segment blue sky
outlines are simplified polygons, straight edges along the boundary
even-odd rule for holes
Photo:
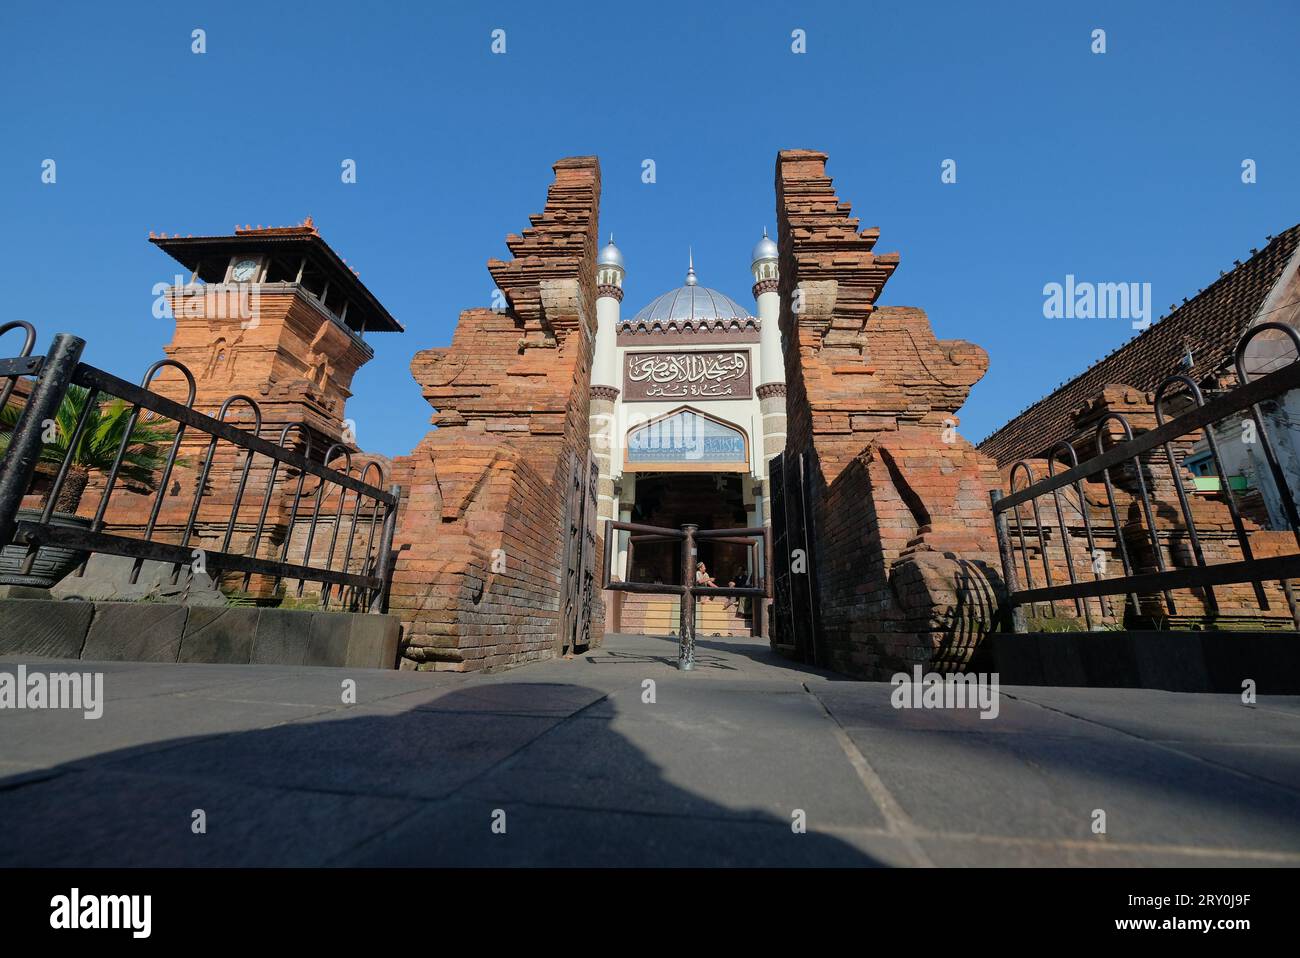
[[[0,225],[1,317],[86,336],[89,361],[133,380],[162,351],[171,323],[152,317],[153,285],[174,276],[174,263],[146,242],[147,232],[226,233],[237,223],[289,224],[310,216],[408,332],[370,338],[377,357],[357,375],[349,408],[364,449],[404,454],[426,432],[429,411],[408,371],[415,350],[448,343],[460,309],[489,305],[493,285],[484,266],[542,205],[555,158],[594,152],[603,163],[602,231],[614,231],[628,263],[625,311],[680,283],[691,244],[701,281],[749,304],[748,250],[774,219],[773,164],[779,148],[824,149],[840,196],[902,261],[880,302],[926,308],[940,337],[971,339],[991,353],[991,368],[961,413],[961,433],[974,441],[1136,333],[1125,319],[1044,319],[1043,286],[1072,274],[1084,281],[1152,283],[1156,317],[1300,218],[1300,127],[1294,116],[1300,9],[1294,2],[1166,3],[524,4],[172,3],[6,5],[0,15]],[[43,159],[57,160],[57,184],[40,183]],[[492,29],[506,30],[507,54],[490,53]],[[191,54],[192,29],[207,30],[207,53]],[[340,182],[343,159],[357,160],[357,184]],[[957,184],[940,183],[940,164],[957,160]],[[1106,29],[1107,53],[1090,52],[1092,29]],[[1240,182],[1244,158],[1257,161],[1258,183]],[[807,53],[791,53],[791,30],[806,30]],[[655,159],[657,183],[641,183],[643,159]]]

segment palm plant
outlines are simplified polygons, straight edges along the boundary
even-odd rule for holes
[[[116,458],[131,417],[131,407],[119,398],[106,404],[95,403],[69,461],[69,468],[55,503],[55,512],[75,514],[91,474],[109,472]],[[130,427],[130,434],[118,476],[148,491],[155,490],[159,472],[165,467],[168,447],[175,437],[175,431],[163,419],[139,416]],[[89,398],[89,389],[74,385],[68,388],[56,413],[54,438],[42,444],[40,461],[57,469],[68,456],[71,439]],[[15,403],[0,409],[0,457],[6,452],[22,408]]]

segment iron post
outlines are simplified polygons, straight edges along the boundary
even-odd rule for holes
[[[54,420],[69,386],[85,345],[85,340],[65,333],[58,333],[54,337],[20,418],[14,428],[8,450],[0,466],[0,547],[13,541],[16,523],[16,514],[29,488],[42,453],[44,422]]]

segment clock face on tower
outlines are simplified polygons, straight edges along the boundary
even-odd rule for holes
[[[246,259],[236,263],[232,271],[232,277],[235,282],[246,282],[252,279],[256,272],[258,265],[258,260]]]

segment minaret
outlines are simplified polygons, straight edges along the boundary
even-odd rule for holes
[[[589,430],[592,450],[599,469],[598,495],[600,519],[618,519],[617,506],[612,477],[612,437],[614,429],[616,402],[619,395],[617,359],[617,329],[623,292],[622,286],[624,275],[623,258],[611,235],[609,243],[599,252],[596,263],[597,298],[596,303],[597,327],[591,369],[591,385],[589,407]]]
[[[780,303],[778,289],[778,247],[768,236],[764,228],[763,238],[754,247],[752,255],[752,270],[755,282],[753,288],[760,325],[760,356],[757,395],[759,399],[763,425],[763,455],[765,464],[772,456],[783,451],[786,443],[786,394],[785,367],[780,328]]]

